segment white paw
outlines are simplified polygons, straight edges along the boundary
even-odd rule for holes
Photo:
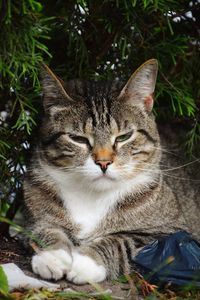
[[[42,251],[38,254],[33,256],[32,261],[32,266],[33,272],[41,276],[42,278],[47,279],[53,279],[57,280],[63,277],[67,272],[67,271],[71,269],[72,259],[71,255],[66,251],[62,249],[57,249],[59,250],[54,250]]]
[[[71,281],[76,284],[83,284],[89,282],[100,282],[106,279],[106,271],[105,267],[97,264],[93,259],[89,257],[75,252],[74,254],[73,252],[73,260],[71,269],[72,270],[67,273],[67,279]]]

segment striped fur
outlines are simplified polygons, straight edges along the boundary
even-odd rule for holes
[[[156,60],[150,60],[143,65],[134,73],[126,84],[119,82],[93,82],[78,80],[70,81],[63,86],[53,73],[44,65],[42,73],[43,83],[43,100],[45,113],[41,130],[41,135],[36,146],[24,184],[24,210],[26,218],[26,225],[44,246],[43,251],[33,257],[32,264],[34,272],[44,278],[56,280],[64,276],[69,280],[79,284],[92,281],[98,282],[110,278],[115,278],[121,274],[130,273],[133,267],[133,259],[141,247],[163,234],[167,234],[183,229],[193,233],[195,237],[199,240],[199,218],[197,214],[199,207],[199,195],[200,189],[198,183],[191,181],[183,168],[174,166],[179,163],[177,157],[170,159],[161,150],[160,137],[151,111],[157,71],[157,64]],[[171,169],[173,170],[172,176],[162,169]],[[180,180],[185,177],[185,181]]]

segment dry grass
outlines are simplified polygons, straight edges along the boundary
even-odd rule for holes
[[[120,285],[123,283],[129,284],[128,285],[126,298],[122,297],[116,295],[114,296],[108,292],[104,292],[100,285],[95,285],[96,291],[94,292],[89,292],[65,291],[60,290],[52,291],[45,289],[33,289],[25,291],[17,291],[10,293],[0,293],[0,300],[44,300],[48,299],[55,300],[63,300],[67,299],[84,300],[86,299],[91,300],[99,299],[100,300],[121,300],[125,299],[130,300],[159,300],[157,299],[166,300],[200,300],[200,290],[193,287],[182,287],[176,288],[167,284],[161,291],[157,286],[147,283],[141,275],[137,273],[134,273],[131,275],[121,277],[118,281],[113,282],[113,286]]]

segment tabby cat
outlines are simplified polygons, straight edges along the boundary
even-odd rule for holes
[[[70,81],[65,84],[52,73],[47,66],[43,66],[42,74],[44,117],[37,143],[24,184],[24,203],[27,228],[46,246],[32,257],[32,270],[43,278],[57,280],[64,277],[68,280],[77,284],[89,282],[100,282],[106,279],[116,278],[118,275],[130,273],[134,257],[143,246],[160,236],[182,230],[190,232],[199,240],[200,223],[197,209],[200,198],[200,190],[198,180],[189,180],[186,167],[176,164],[179,159],[176,154],[170,161],[162,150],[160,139],[152,110],[158,63],[154,58],[146,62],[133,74],[125,85],[119,81],[107,82],[94,82],[79,80]],[[170,176],[168,170],[173,170]]]

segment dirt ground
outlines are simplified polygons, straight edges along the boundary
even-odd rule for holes
[[[161,299],[166,300],[173,299],[190,300],[188,299],[200,300],[200,291],[195,289],[193,290],[183,289],[172,289],[167,285],[162,292],[153,286],[147,283],[138,273],[135,273],[136,277],[129,276],[128,283],[122,283],[117,281],[113,282],[109,281],[101,283],[100,286],[102,291],[109,293],[113,300],[121,300],[125,299],[130,300],[155,299]],[[0,264],[10,263],[14,263],[23,270],[25,274],[30,276],[35,277],[37,276],[31,272],[31,257],[34,251],[30,248],[29,250],[25,249],[18,239],[12,238],[0,238]],[[78,286],[70,283],[65,280],[62,280],[58,282],[61,286],[61,290],[70,288],[73,291],[90,293],[97,292],[97,289],[96,289],[90,285],[86,285]],[[137,281],[137,276],[139,275],[139,281]],[[143,295],[150,295],[147,298]],[[70,296],[66,299],[72,299]],[[52,299],[56,299],[58,298],[53,298],[49,297]],[[137,284],[138,288],[134,285]],[[35,297],[30,299],[36,299]]]
[[[25,249],[19,240],[15,238],[3,238],[0,242],[0,264],[10,263],[14,263],[24,271],[28,276],[36,277],[32,272],[30,263],[33,252],[30,248],[30,250]],[[135,288],[128,283],[121,283],[105,282],[101,284],[101,289],[105,291],[110,290],[112,298],[121,299],[135,299],[135,295],[136,291]],[[90,285],[86,285],[78,286],[66,281],[67,280],[63,280],[58,282],[60,283],[62,288],[70,288],[76,291],[87,292],[93,292],[96,290]],[[141,299],[139,296],[137,299]]]

